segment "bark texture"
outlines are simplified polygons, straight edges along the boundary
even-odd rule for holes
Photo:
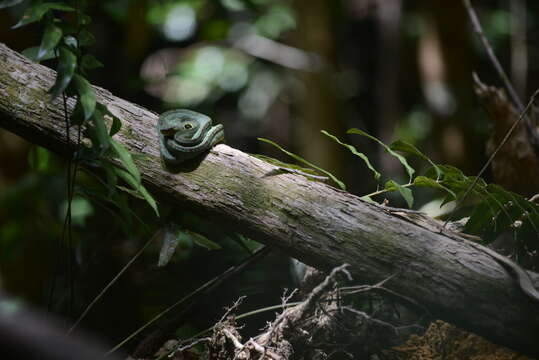
[[[145,182],[157,197],[175,202],[179,206],[189,206],[209,218],[264,243],[274,246],[308,264],[325,269],[348,263],[357,283],[377,282],[391,275],[396,275],[385,284],[390,289],[415,300],[426,307],[434,316],[481,335],[495,342],[538,357],[537,337],[539,333],[539,304],[532,302],[521,292],[513,278],[492,258],[457,234],[439,231],[438,224],[420,215],[365,203],[355,196],[294,174],[265,176],[274,166],[225,145],[218,145],[203,158],[185,165],[176,173],[167,172],[161,165],[155,128],[157,114],[118,98],[103,89],[96,88],[98,99],[123,121],[122,130],[115,138],[138,156],[137,161]],[[12,131],[29,140],[66,154],[71,150],[65,139],[62,104],[60,99],[51,102],[46,91],[53,84],[54,71],[33,63],[0,43],[0,126]],[[69,110],[74,106],[74,99],[68,101]],[[531,274],[537,285],[539,276]]]

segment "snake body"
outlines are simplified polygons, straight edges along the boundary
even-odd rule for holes
[[[164,113],[159,116],[157,127],[159,138],[161,155],[166,164],[173,165],[177,165],[185,161],[193,158],[208,150],[218,143],[224,141],[224,130],[221,124],[213,126],[211,118],[203,114],[194,111],[183,109],[175,109]]]

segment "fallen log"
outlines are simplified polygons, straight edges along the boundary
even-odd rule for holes
[[[384,286],[412,299],[429,310],[433,316],[483,336],[488,339],[532,356],[539,356],[537,342],[539,331],[539,305],[524,295],[514,278],[490,255],[458,234],[440,230],[438,224],[420,214],[388,208],[367,203],[355,196],[296,174],[269,175],[274,166],[224,144],[216,146],[199,163],[184,166],[177,174],[165,170],[161,165],[155,126],[158,115],[137,105],[116,97],[106,90],[95,87],[98,99],[123,121],[122,130],[114,137],[132,152],[141,155],[136,157],[144,182],[158,198],[195,210],[209,219],[266,244],[276,247],[307,264],[327,270],[344,263],[350,264],[350,271],[358,282],[373,283],[394,275]],[[63,118],[63,104],[60,99],[51,101],[47,91],[54,82],[54,71],[32,62],[0,43],[0,126],[36,143],[62,154],[71,154],[76,135],[73,129],[70,144],[66,142]],[[539,285],[539,274],[529,273],[535,285]],[[68,99],[69,112],[74,107],[74,99]]]

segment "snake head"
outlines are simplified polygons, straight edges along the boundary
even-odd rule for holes
[[[157,127],[160,139],[160,149],[162,156],[166,163],[175,165],[192,158],[206,151],[219,142],[224,141],[224,136],[223,125],[218,125],[212,126],[212,120],[208,116],[193,111],[182,109],[176,109],[164,113],[159,116]]]
[[[159,131],[166,139],[174,140],[176,143],[186,145],[195,144],[201,141],[205,133],[211,125],[211,120],[208,116],[188,110],[182,109],[177,109],[165,113],[160,116]]]

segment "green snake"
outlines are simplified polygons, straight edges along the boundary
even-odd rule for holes
[[[171,165],[177,165],[185,161],[193,158],[203,153],[211,148],[218,143],[224,141],[224,130],[221,124],[213,126],[211,118],[203,114],[194,111],[183,109],[174,109],[166,112],[160,115],[157,124],[161,155],[166,164]]]

